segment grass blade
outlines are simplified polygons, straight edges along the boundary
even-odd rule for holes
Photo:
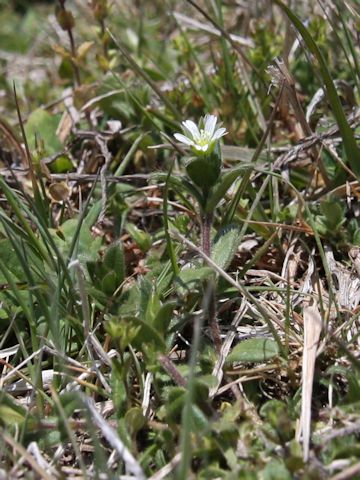
[[[338,125],[344,144],[346,155],[352,169],[358,178],[360,178],[360,150],[358,146],[353,133],[348,123],[339,97],[325,60],[320,50],[308,30],[297,16],[280,0],[273,0],[283,11],[288,17],[300,34],[309,50],[314,55],[318,62],[321,75],[325,85],[328,99],[333,113]]]

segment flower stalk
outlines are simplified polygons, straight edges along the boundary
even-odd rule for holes
[[[208,320],[209,325],[216,351],[219,353],[222,345],[220,331],[216,316],[216,284],[215,280],[212,276],[205,284],[204,288],[205,296],[205,304],[207,308]],[[202,216],[201,223],[201,241],[203,253],[210,257],[211,255],[211,231],[213,220],[213,213],[209,213]]]
[[[227,133],[225,128],[218,125],[217,116],[207,114],[204,118],[201,118],[197,126],[192,120],[187,120],[182,123],[183,133],[175,133],[174,136],[178,141],[188,146],[193,156],[187,159],[186,170],[195,188],[200,194],[198,199],[200,210],[201,238],[201,246],[203,253],[210,257],[211,255],[211,232],[213,221],[213,211],[209,211],[206,206],[214,186],[219,180],[221,176],[221,151],[219,145],[219,139]],[[221,339],[219,327],[216,316],[216,280],[212,276],[204,283],[204,303],[213,340],[217,352],[220,352],[221,344]]]
[[[202,250],[206,255],[211,256],[211,231],[213,220],[213,215],[214,214],[210,213],[202,216],[201,223],[201,238]]]

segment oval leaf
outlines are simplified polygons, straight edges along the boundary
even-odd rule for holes
[[[228,225],[219,231],[215,238],[211,256],[213,261],[220,267],[225,270],[228,268],[235,255],[241,240],[240,233],[240,228],[235,225]]]
[[[277,343],[273,340],[268,338],[253,338],[241,342],[233,348],[232,352],[229,355],[226,360],[226,363],[238,362],[251,363],[255,363],[264,362],[278,356],[279,351]]]

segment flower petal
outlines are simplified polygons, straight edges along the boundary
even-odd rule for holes
[[[227,134],[226,128],[222,127],[217,130],[216,131],[213,136],[212,139],[212,140],[216,140]]]
[[[213,138],[212,137],[214,133],[217,121],[217,117],[213,115],[209,115],[209,114],[205,116],[205,125],[204,127],[205,131],[209,138]]]
[[[182,122],[183,127],[188,131],[189,131],[195,141],[195,139],[200,137],[200,132],[197,126],[194,122],[190,120],[185,120],[187,121]]]
[[[175,133],[174,136],[178,141],[187,145],[194,145],[194,142],[190,139],[184,135],[179,133]]]

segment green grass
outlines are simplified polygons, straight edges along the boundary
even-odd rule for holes
[[[334,2],[330,10],[321,2],[297,2],[293,10],[283,2],[249,2],[246,10],[233,1],[142,2],[95,0],[91,2],[22,2],[24,9],[15,11],[15,4],[0,1],[0,93],[0,475],[11,478],[258,479],[306,479],[355,478],[359,473],[359,266],[360,224],[357,212],[359,167],[359,13],[356,1]],[[197,123],[206,113],[216,115],[228,132],[210,156],[199,158],[173,138],[187,118]],[[305,329],[311,328],[303,311],[312,302],[323,323],[313,379],[302,380]],[[309,459],[299,431],[300,411],[311,382],[311,435]],[[308,119],[303,114],[320,87],[325,93]],[[275,57],[284,55],[284,64],[274,62]],[[289,49],[291,38],[300,45]]]

